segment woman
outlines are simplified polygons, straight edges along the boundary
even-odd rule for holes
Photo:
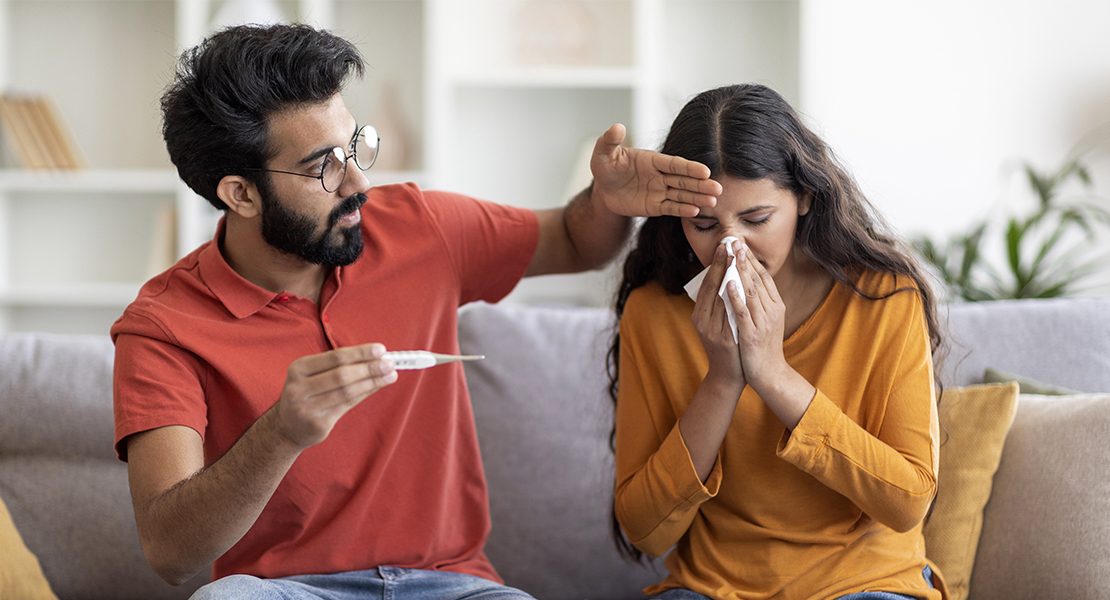
[[[661,151],[706,164],[723,188],[716,205],[691,218],[657,217],[645,221],[626,263],[616,305],[620,325],[610,353],[615,411],[616,483],[614,510],[620,542],[635,556],[666,554],[667,578],[644,591],[660,599],[821,598],[942,598],[943,584],[925,555],[921,526],[935,495],[939,440],[932,356],[940,341],[934,298],[914,259],[882,230],[856,185],[779,94],[756,84],[705,91],[687,104],[677,117]],[[682,288],[705,267],[709,269],[693,301]],[[740,278],[717,295],[727,268],[736,268]],[[723,297],[735,311],[735,341]],[[731,235],[734,261],[720,242]]]

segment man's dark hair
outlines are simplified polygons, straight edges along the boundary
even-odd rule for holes
[[[163,134],[171,160],[183,181],[193,190],[222,211],[228,208],[216,194],[218,182],[227,175],[241,175],[257,183],[267,174],[250,169],[264,168],[277,151],[268,146],[268,118],[277,112],[299,105],[323,103],[339,92],[352,72],[361,77],[364,71],[363,59],[354,45],[338,36],[303,25],[245,26],[223,29],[182,54],[178,62],[174,80],[162,97]]]

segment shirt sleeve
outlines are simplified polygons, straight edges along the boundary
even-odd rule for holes
[[[115,449],[119,460],[127,462],[126,438],[132,434],[172,425],[183,425],[194,429],[204,438],[207,425],[207,408],[204,397],[203,380],[205,370],[198,359],[190,353],[155,336],[147,335],[160,330],[154,322],[142,316],[126,313],[113,328],[115,350],[113,392],[115,427]]]
[[[627,311],[621,325],[620,371],[616,415],[616,433],[615,444],[617,475],[614,512],[629,541],[640,550],[652,556],[661,556],[686,533],[703,503],[715,496],[720,488],[722,473],[719,456],[704,485],[700,481],[678,427],[677,417],[661,385],[646,382],[641,373],[658,372],[657,366],[642,365],[636,347],[641,342],[627,325],[627,319],[636,317]]]
[[[459,194],[437,191],[424,191],[423,195],[459,279],[463,304],[478,300],[496,302],[509,293],[523,276],[537,248],[539,237],[538,219],[533,211],[476,199]]]
[[[819,390],[796,428],[783,434],[777,450],[778,455],[852,501],[871,517],[899,532],[909,531],[923,520],[935,494],[939,456],[939,424],[933,380],[932,359],[922,306],[916,292],[899,295],[916,299],[910,309],[886,316],[884,327],[904,332],[900,341],[889,346],[894,372],[893,384],[887,389],[871,392],[877,396],[864,401],[885,404],[884,416],[877,432],[869,431],[844,414],[834,401]]]

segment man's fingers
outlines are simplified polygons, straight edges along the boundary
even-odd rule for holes
[[[721,194],[723,190],[719,182],[711,179],[700,179],[688,176],[674,175],[663,175],[663,182],[669,190],[683,191],[714,199]]]
[[[625,127],[619,123],[613,125],[600,136],[595,144],[594,155],[611,156],[618,149],[625,139],[626,132]]]
[[[651,155],[653,168],[665,174],[685,176],[701,180],[708,180],[711,175],[710,169],[704,164],[679,157],[652,152]]]
[[[662,202],[658,207],[661,215],[689,218],[695,217],[700,213],[700,209],[693,204],[667,199]]]
[[[385,346],[379,343],[372,343],[356,346],[344,347],[318,354],[303,357],[290,364],[289,375],[304,378],[334,369],[343,365],[370,361],[380,359],[386,352]]]

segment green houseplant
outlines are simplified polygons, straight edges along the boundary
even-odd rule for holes
[[[1042,173],[1026,161],[1021,172],[1037,199],[1036,207],[1028,214],[1007,216],[1001,224],[987,219],[974,223],[968,230],[938,242],[925,236],[913,240],[914,247],[941,280],[953,300],[982,301],[1005,299],[1058,297],[1081,291],[1092,275],[1106,267],[1108,254],[1097,250],[1096,239],[1110,227],[1110,212],[1097,203],[1089,170],[1079,155],[1068,159],[1054,172]],[[1004,265],[998,266],[987,250],[999,248],[987,245],[1000,240]],[[1065,195],[1068,183],[1079,183],[1086,194],[1078,198]]]

